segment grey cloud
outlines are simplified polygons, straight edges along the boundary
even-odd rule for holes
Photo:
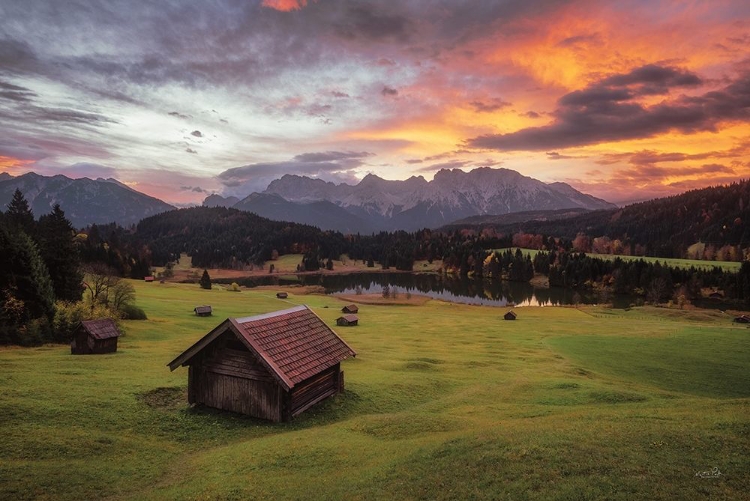
[[[331,93],[334,97],[339,98],[347,98],[351,97],[347,93],[338,91],[332,91]]]
[[[198,138],[204,137],[200,130],[194,130],[189,134],[195,137],[200,137]]]
[[[188,147],[184,150],[187,152],[193,154],[197,154],[197,151],[192,149],[193,148]]]
[[[217,178],[232,194],[244,196],[253,191],[263,191],[269,183],[285,174],[305,175],[331,181],[347,182],[347,180],[355,179],[355,175],[352,169],[361,166],[364,159],[374,155],[368,152],[335,151],[305,153],[295,156],[291,160],[282,162],[257,163],[229,169],[219,174]]]
[[[353,3],[347,2],[347,8],[345,14],[336,24],[336,33],[343,38],[350,39],[362,38],[372,40],[394,39],[400,41],[407,41],[412,33],[411,22],[406,16],[392,13],[393,8],[362,2]],[[387,9],[389,13],[379,12],[378,9]]]
[[[597,33],[591,34],[574,36],[566,38],[556,44],[557,46],[562,47],[575,47],[581,45],[585,45],[593,43],[601,43],[602,39],[601,34]]]
[[[359,159],[374,156],[374,153],[366,152],[350,152],[328,151],[326,152],[317,152],[300,154],[295,156],[293,160],[300,162],[328,162],[352,159]]]
[[[668,92],[671,87],[694,87],[699,80],[697,76],[675,68],[659,68],[649,65],[626,74],[609,77],[593,84],[585,89],[567,94],[558,100],[559,108],[552,114],[554,121],[549,125],[522,129],[513,133],[481,136],[470,139],[465,143],[471,147],[493,149],[502,151],[523,150],[537,151],[557,149],[594,144],[598,142],[645,138],[672,130],[687,134],[702,131],[715,131],[719,122],[730,120],[746,120],[750,118],[750,73],[742,75],[721,90],[708,92],[698,96],[682,96],[648,107],[634,100],[637,96]]]
[[[173,112],[169,112],[168,115],[183,119],[188,119],[193,118],[189,115],[180,113],[176,111],[171,111]]]
[[[386,96],[397,96],[399,91],[395,89],[385,85],[381,91],[381,95]]]
[[[486,101],[473,101],[469,104],[478,112],[493,112],[507,107],[511,105],[511,103],[503,100],[500,98],[493,98]]]

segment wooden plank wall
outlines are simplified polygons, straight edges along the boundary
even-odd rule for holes
[[[291,413],[294,417],[324,399],[337,393],[339,388],[339,373],[340,363],[304,381],[292,389],[291,396]]]

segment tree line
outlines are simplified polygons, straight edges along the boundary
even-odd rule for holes
[[[81,250],[86,249],[59,205],[55,205],[49,214],[45,214],[36,220],[23,194],[17,189],[5,212],[0,212],[0,253],[3,257],[3,265],[0,269],[0,344],[34,345],[46,342],[69,342],[81,320],[108,316],[137,318],[146,316],[134,306],[135,292],[131,284],[120,280],[118,272],[104,263],[87,264],[82,261]]]

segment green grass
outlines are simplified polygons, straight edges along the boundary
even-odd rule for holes
[[[315,407],[288,424],[275,424],[186,404],[187,371],[183,367],[171,374],[165,364],[228,316],[245,316],[307,303],[332,326],[343,303],[326,296],[290,294],[287,301],[276,299],[273,291],[201,290],[197,285],[132,282],[149,321],[124,321],[127,330],[116,355],[71,357],[66,346],[0,349],[0,499],[226,500],[269,499],[343,500],[564,499],[749,499],[750,476],[750,329],[732,324],[729,317],[716,312],[638,308],[627,311],[592,308],[520,308],[517,322],[503,322],[501,310],[431,301],[422,306],[362,306],[359,327],[336,330],[359,354],[344,363],[346,393]],[[200,303],[213,305],[214,317],[196,318],[191,309]],[[717,466],[723,474],[718,478],[699,478],[694,474]]]
[[[714,267],[719,267],[725,271],[734,272],[739,271],[742,263],[730,261],[714,261],[687,259],[646,257],[640,256],[614,255],[608,254],[586,253],[589,257],[610,260],[618,258],[625,260],[636,260],[641,259],[647,262],[652,263],[658,262],[663,265],[678,268],[687,268],[694,267],[698,269],[711,269]],[[522,253],[529,256],[533,259],[539,251],[534,249],[521,248]],[[508,250],[515,252],[517,248],[503,248],[494,250],[502,253]]]
[[[718,267],[725,271],[734,272],[739,271],[742,263],[729,261],[714,261],[687,259],[646,257],[636,256],[614,255],[587,253],[588,256],[603,259],[613,260],[618,257],[624,260],[635,260],[642,259],[647,262],[654,263],[658,261],[661,264],[676,268],[687,268],[694,267],[698,269],[710,269]]]

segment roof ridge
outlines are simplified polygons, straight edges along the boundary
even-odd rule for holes
[[[253,316],[237,318],[232,319],[239,324],[242,324],[254,321],[262,320],[279,316],[299,311],[308,310],[310,308],[306,305],[300,305],[291,308]]]

